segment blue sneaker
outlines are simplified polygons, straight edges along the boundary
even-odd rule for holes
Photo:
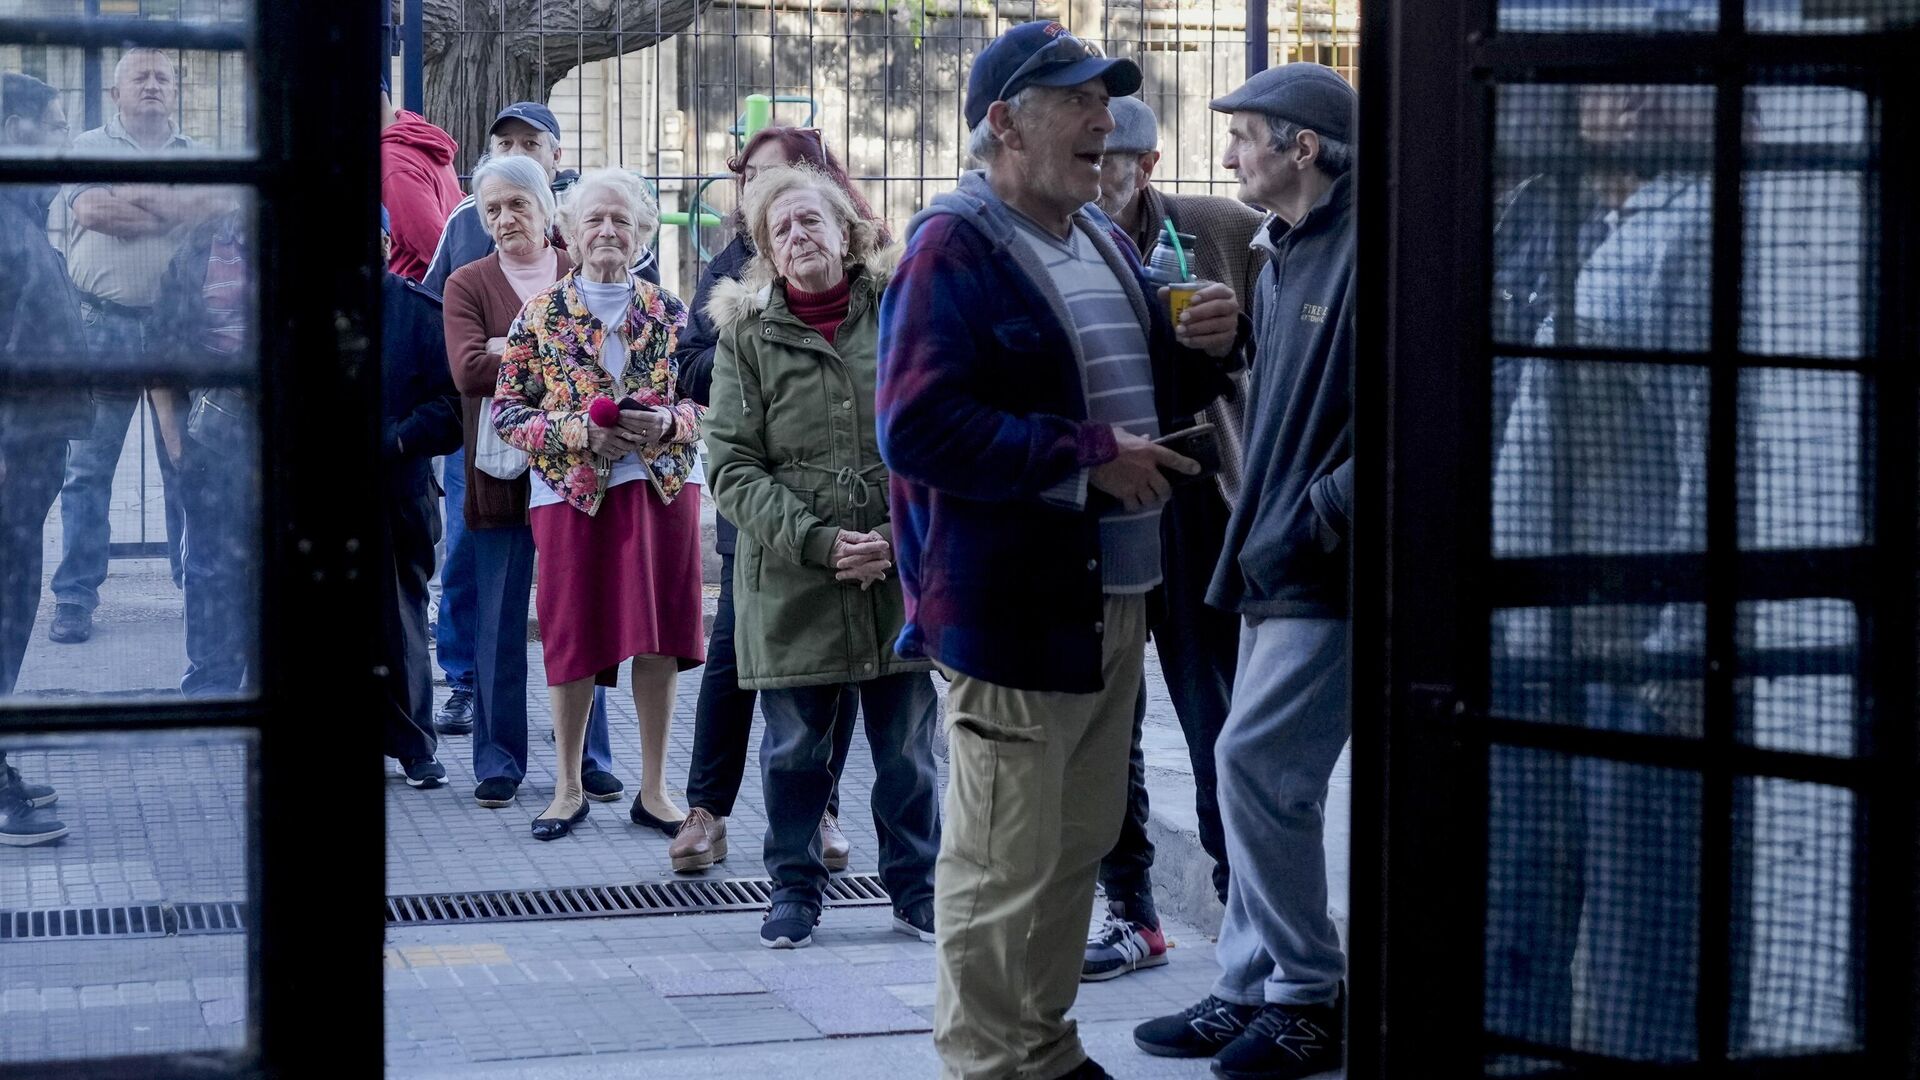
[[[820,908],[816,904],[789,901],[773,903],[760,931],[760,941],[763,946],[776,949],[794,949],[808,947],[811,943],[812,929],[818,925]]]

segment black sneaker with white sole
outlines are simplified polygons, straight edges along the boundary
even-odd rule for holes
[[[15,801],[24,802],[29,808],[36,809],[47,807],[56,802],[58,797],[54,789],[50,786],[26,783],[16,768],[9,765],[0,768],[0,804]]]
[[[897,932],[916,937],[922,942],[931,943],[936,942],[934,910],[933,900],[923,900],[907,908],[894,910],[893,929]]]
[[[811,903],[790,901],[773,903],[759,933],[760,943],[765,947],[777,949],[790,949],[805,948],[811,944],[812,929],[819,924],[819,906]]]
[[[16,800],[0,803],[0,846],[25,847],[53,842],[65,837],[70,831],[66,825],[46,814],[29,807],[23,802]]]
[[[1154,1019],[1138,1025],[1134,1032],[1134,1041],[1139,1049],[1153,1056],[1183,1058],[1212,1057],[1239,1038],[1260,1011],[1260,1006],[1240,1005],[1210,995],[1181,1013]]]
[[[1211,1069],[1222,1080],[1302,1080],[1341,1068],[1343,1061],[1343,1010],[1338,1002],[1328,1005],[1266,1005],[1249,1024],[1245,1032],[1218,1053]]]
[[[434,789],[440,787],[445,783],[447,775],[445,768],[433,758],[401,763],[401,770],[406,783],[411,787],[423,789]]]

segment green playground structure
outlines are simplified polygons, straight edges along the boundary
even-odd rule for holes
[[[736,139],[736,146],[743,148],[751,137],[772,123],[776,106],[789,104],[807,106],[807,114],[802,126],[812,127],[819,108],[817,101],[810,96],[752,94],[745,97],[745,110],[728,130]],[[698,229],[721,227],[725,217],[704,201],[704,194],[710,185],[731,178],[725,174],[703,178],[696,189],[691,208],[685,210],[661,213],[660,225],[692,228],[701,260],[710,260],[713,254],[700,237]],[[653,192],[657,200],[657,187]]]

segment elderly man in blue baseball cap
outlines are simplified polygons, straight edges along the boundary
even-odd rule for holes
[[[1176,319],[1145,277],[1126,234],[1096,208],[1112,98],[1138,89],[1142,75],[1130,60],[1107,58],[1054,22],[1031,22],[1012,29],[982,50],[971,70],[965,106],[975,156],[983,165],[911,222],[906,250],[882,301],[876,430],[891,473],[892,543],[906,601],[906,623],[894,647],[903,657],[931,659],[949,675],[950,775],[936,875],[937,991],[934,1039],[949,1080],[1102,1078],[1066,1016],[1076,998],[1097,864],[1116,842],[1125,806],[1133,715],[1143,673],[1147,593],[1161,580],[1160,512],[1175,482],[1199,478],[1200,464],[1153,440],[1181,428],[1228,387],[1245,331],[1231,288],[1200,289]]]
[[[1238,668],[1228,717],[1217,742],[1218,795],[1230,872],[1227,908],[1215,952],[1222,971],[1209,996],[1185,1011],[1141,1024],[1134,1033],[1138,1047],[1158,1056],[1214,1058],[1214,1075],[1230,1080],[1296,1080],[1342,1066],[1344,955],[1330,917],[1322,829],[1329,778],[1351,730],[1348,600],[1353,471],[1351,398],[1355,308],[1351,154],[1357,96],[1331,68],[1303,62],[1266,70],[1211,106],[1232,116],[1223,164],[1240,178],[1243,199],[1266,208],[1270,217],[1254,242],[1270,253],[1254,295],[1255,378],[1247,411],[1245,472],[1206,602],[1243,617]]]

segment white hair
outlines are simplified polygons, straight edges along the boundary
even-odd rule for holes
[[[481,160],[472,174],[471,183],[477,206],[480,200],[483,184],[496,180],[526,193],[540,208],[547,224],[552,224],[556,215],[556,201],[543,168],[534,160],[523,155],[487,156]]]
[[[587,170],[566,192],[558,207],[556,221],[570,249],[583,250],[577,245],[581,214],[591,199],[604,194],[614,194],[624,202],[636,225],[638,248],[646,248],[659,226],[659,215],[656,203],[644,181],[637,175],[617,166]]]
[[[125,51],[116,62],[113,75],[113,85],[118,85],[125,74],[126,70],[135,58],[144,55],[156,56],[165,61],[178,80],[179,66],[173,55],[164,50],[152,47],[134,47]]]
[[[990,122],[985,117],[970,131],[967,148],[968,155],[973,162],[984,168],[997,159],[1004,146],[999,136],[993,132]],[[1029,86],[1018,91],[1013,97],[1006,100],[1010,120],[1024,109],[1036,103],[1039,97],[1036,91],[1044,88]]]

